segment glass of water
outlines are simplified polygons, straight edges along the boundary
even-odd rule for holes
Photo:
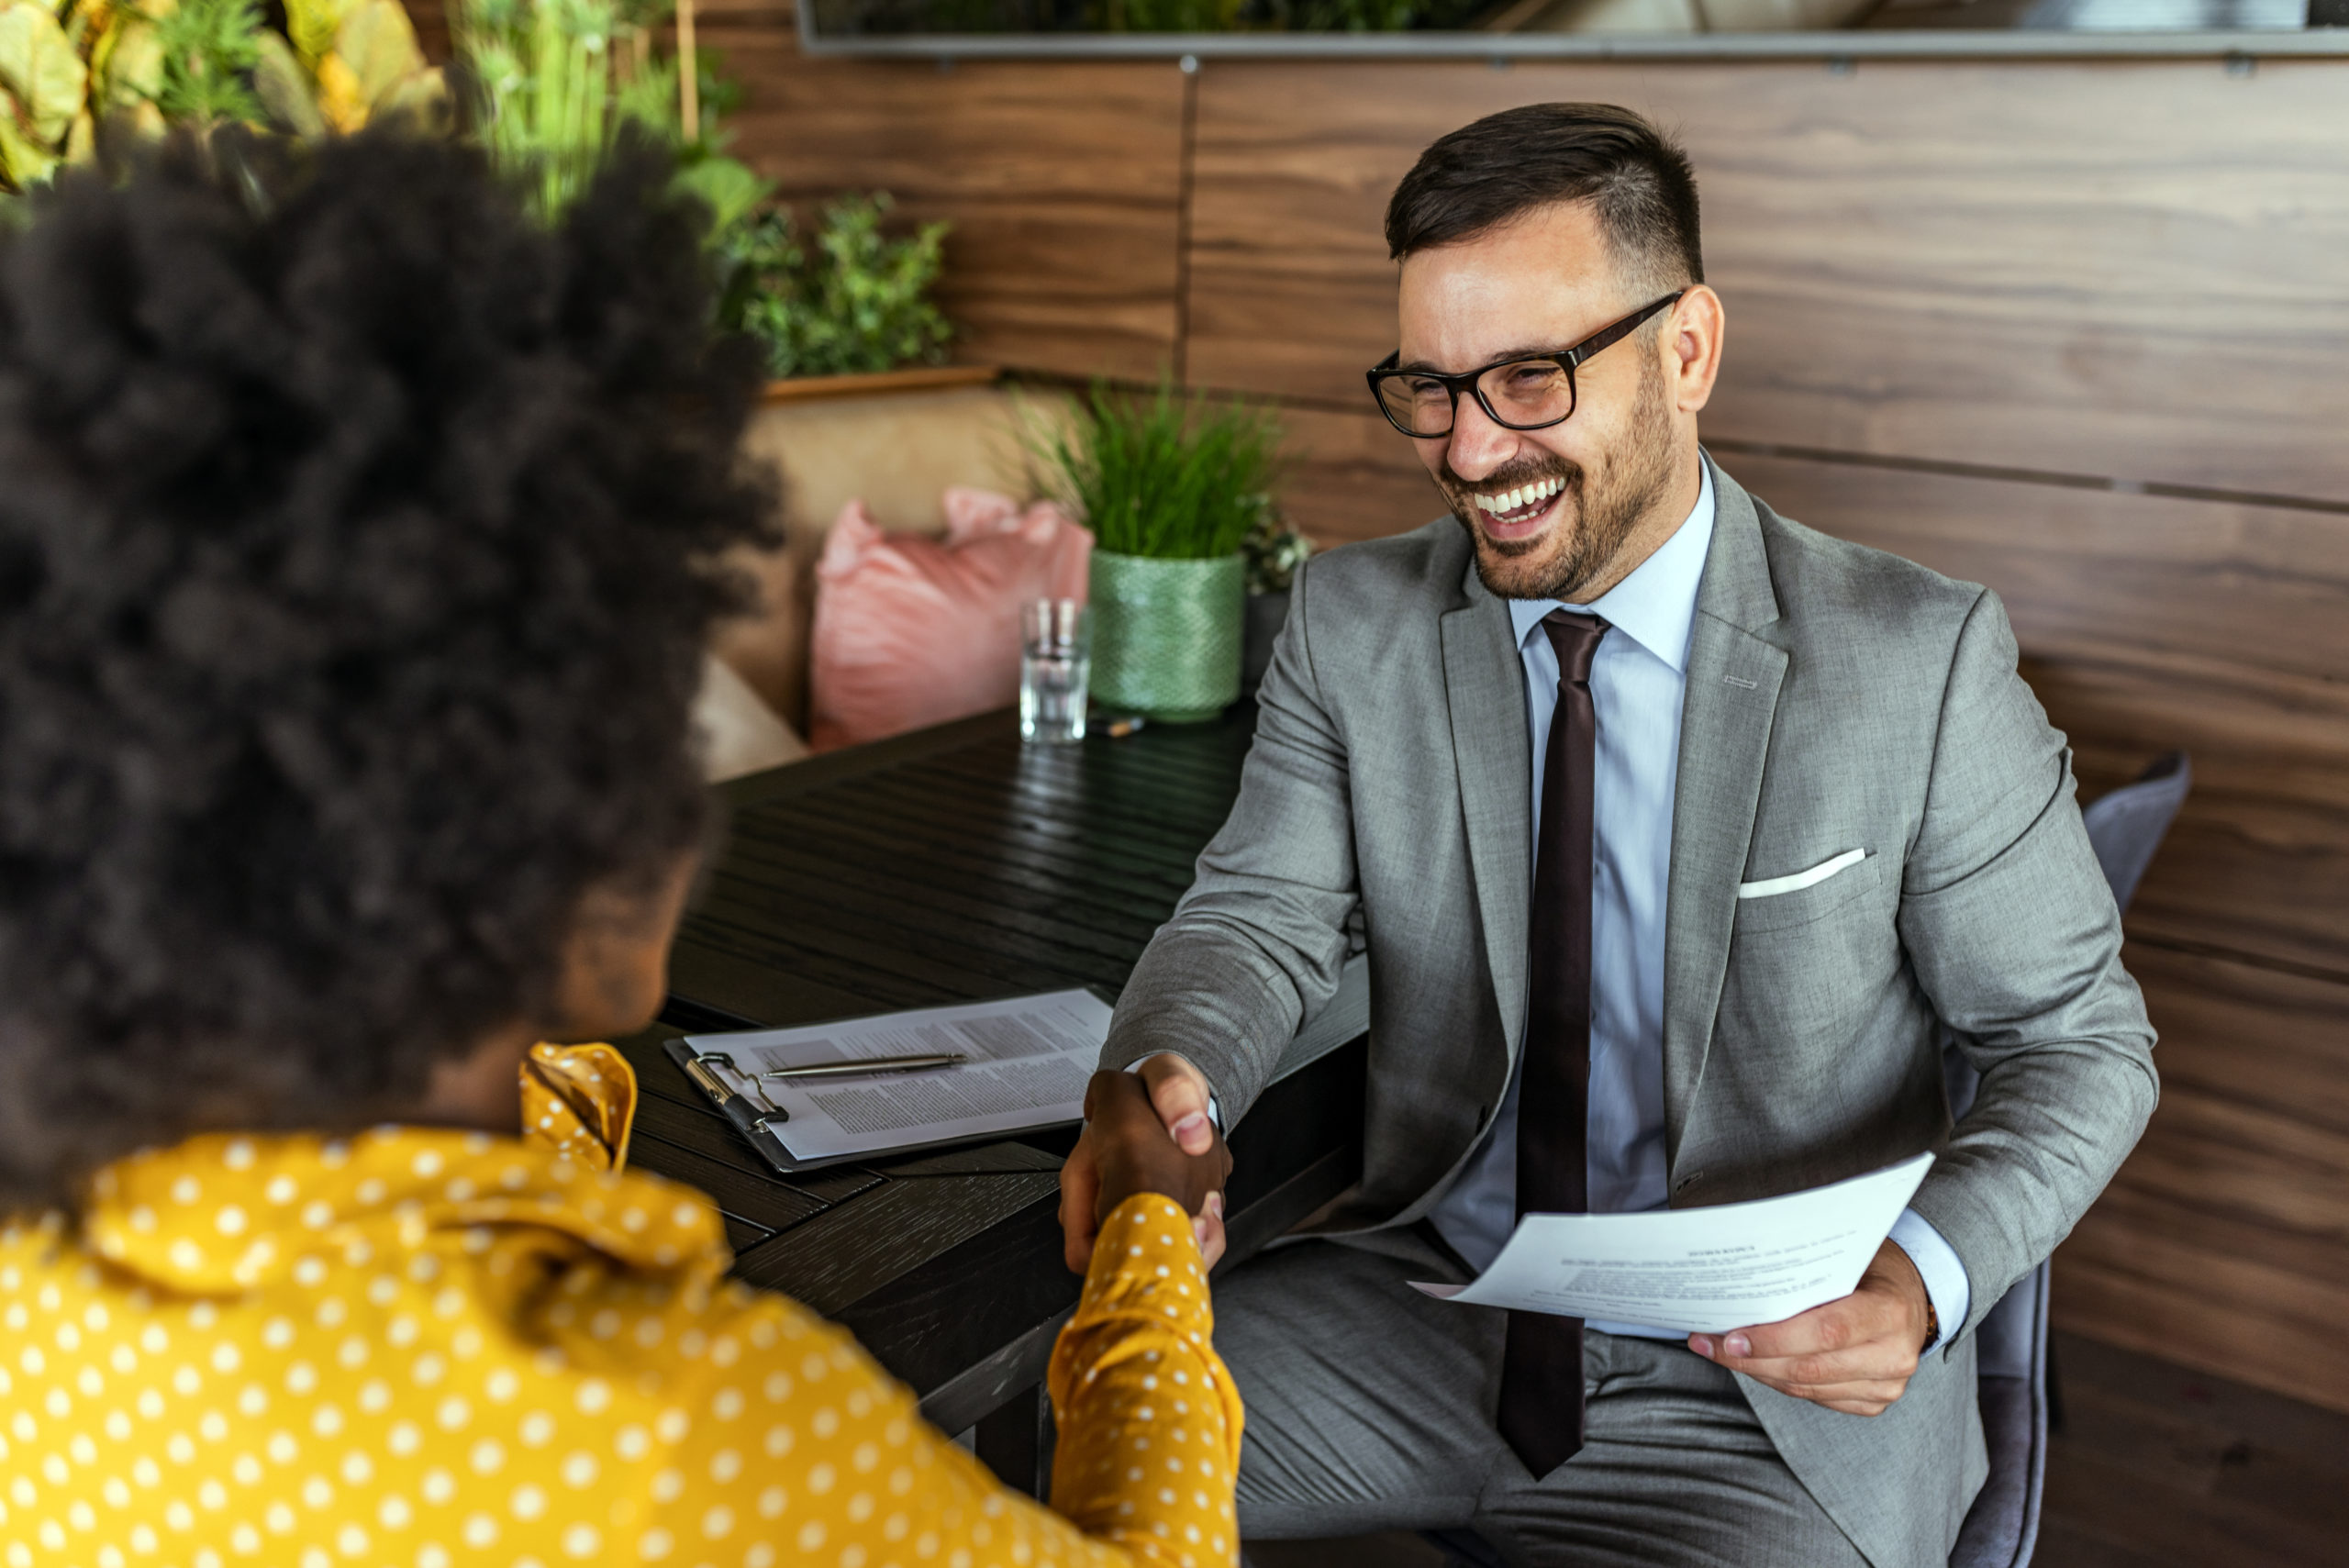
[[[1035,600],[1021,606],[1022,653],[1019,700],[1020,734],[1024,740],[1078,742],[1085,737],[1090,660],[1090,617],[1088,607],[1072,599]]]

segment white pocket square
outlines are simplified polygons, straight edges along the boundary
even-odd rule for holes
[[[1864,849],[1852,849],[1807,870],[1781,876],[1740,884],[1736,895],[1740,900],[1769,897],[1796,892],[1813,886],[1862,862],[1867,854]]]

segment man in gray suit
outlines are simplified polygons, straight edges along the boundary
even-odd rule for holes
[[[1702,281],[1694,180],[1684,155],[1636,115],[1602,106],[1546,105],[1498,114],[1436,142],[1394,194],[1386,235],[1400,266],[1400,350],[1371,375],[1379,406],[1428,467],[1455,516],[1408,534],[1330,552],[1298,575],[1236,807],[1119,1002],[1104,1065],[1140,1070],[1176,1141],[1199,1148],[1249,1106],[1292,1033],[1333,993],[1357,912],[1367,936],[1373,1016],[1363,1179],[1302,1241],[1267,1252],[1219,1284],[1219,1341],[1248,1405],[1241,1527],[1259,1538],[1471,1526],[1513,1562],[1939,1566],[1986,1473],[1969,1330],[2069,1230],[2134,1142],[2155,1100],[2151,1028],[2120,959],[2120,922],[2080,821],[2066,748],[2019,676],[2008,619],[1990,592],[1802,528],[1744,491],[1698,448],[1697,422],[1720,365],[1724,307]],[[1854,1294],[1787,1320],[1714,1336],[1455,1306],[1411,1291],[1412,1279],[1464,1279],[1491,1261],[1523,1211],[1639,1212],[1757,1199],[1857,1175],[1930,1149],[1939,1158]],[[1082,1142],[1063,1178],[1072,1260],[1089,1251],[1092,1149]],[[1953,1127],[1940,1065],[1946,1033],[1981,1073],[1979,1097]]]

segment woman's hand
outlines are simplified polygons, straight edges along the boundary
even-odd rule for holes
[[[1138,1193],[1156,1193],[1172,1198],[1198,1219],[1202,1250],[1210,1266],[1222,1251],[1222,1191],[1233,1163],[1220,1134],[1215,1135],[1204,1153],[1186,1154],[1163,1123],[1147,1088],[1137,1075],[1118,1070],[1095,1073],[1088,1085],[1085,1108],[1097,1185],[1092,1218],[1096,1228],[1125,1199]]]

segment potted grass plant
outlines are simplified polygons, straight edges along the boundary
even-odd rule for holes
[[[1105,709],[1174,723],[1205,721],[1227,707],[1240,694],[1248,562],[1242,546],[1269,514],[1279,465],[1280,427],[1268,411],[1241,402],[1177,395],[1170,380],[1150,394],[1121,392],[1097,383],[1074,408],[1073,419],[1035,438],[1042,486],[1096,534],[1089,584],[1094,616],[1093,697]]]

